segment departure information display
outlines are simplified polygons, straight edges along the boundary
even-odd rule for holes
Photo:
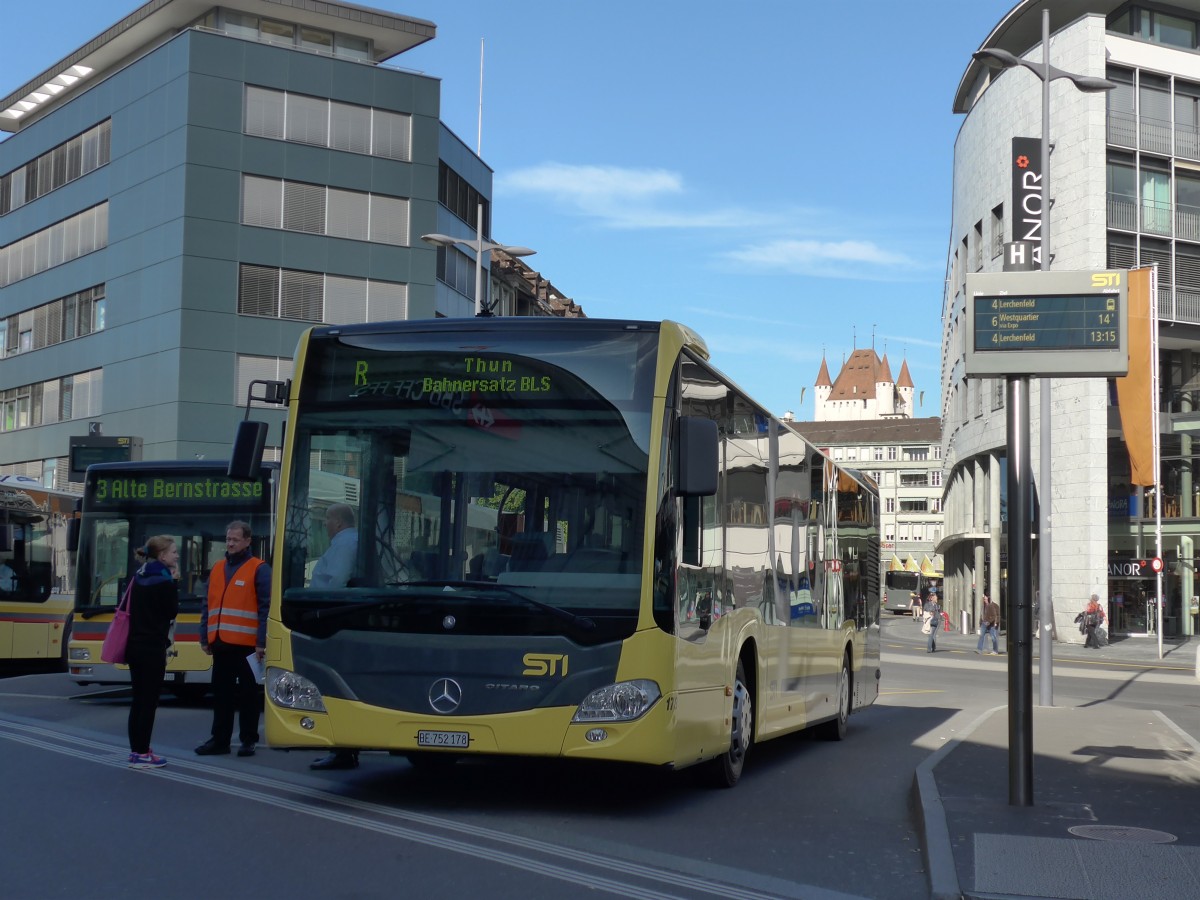
[[[1090,294],[1024,297],[1004,296],[973,296],[975,328],[974,341],[976,350],[1064,350],[1120,347],[1120,297],[1116,295]]]
[[[1053,271],[974,273],[965,275],[965,331],[963,373],[968,377],[1066,376],[1107,377],[1126,375],[1128,368],[1129,273],[1125,270]]]

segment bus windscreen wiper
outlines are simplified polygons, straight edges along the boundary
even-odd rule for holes
[[[452,593],[457,598],[462,598],[465,593],[485,593],[497,594],[515,603],[523,604],[547,613],[585,632],[594,630],[596,626],[592,619],[540,601],[505,586],[483,582],[463,581],[422,581],[405,583],[407,589],[417,588],[419,598],[426,600],[438,599],[443,592]],[[385,608],[393,604],[403,605],[417,597],[407,591],[401,594],[378,600],[363,602],[351,602],[331,608],[327,607],[305,611],[299,617],[302,622],[326,622],[358,612]]]
[[[535,599],[508,586],[487,582],[463,581],[436,582],[457,589],[472,591],[482,591],[501,594],[518,602],[526,604],[567,622],[583,631],[595,630],[595,621],[589,617],[575,614],[565,609]]]

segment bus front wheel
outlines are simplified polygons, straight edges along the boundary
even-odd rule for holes
[[[746,678],[743,663],[739,661],[734,682],[730,740],[730,745],[727,751],[709,763],[709,773],[713,784],[718,787],[730,788],[736,785],[741,776],[748,751],[753,741],[753,700]]]

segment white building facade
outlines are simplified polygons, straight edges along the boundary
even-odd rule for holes
[[[1194,633],[1195,535],[1200,528],[1200,499],[1193,490],[1191,440],[1170,433],[1170,414],[1195,408],[1193,372],[1200,371],[1200,59],[1200,2],[1192,0],[1171,5],[1062,0],[1051,5],[1050,63],[1072,74],[1105,77],[1118,84],[1109,94],[1080,92],[1065,78],[1051,82],[1050,234],[1051,270],[1064,271],[1158,265],[1160,407],[1164,412],[1161,488],[1166,506],[1162,555],[1169,565],[1163,593],[1168,633]],[[977,613],[983,589],[1003,601],[1007,595],[1005,378],[966,379],[964,371],[966,275],[1002,270],[1004,243],[1015,239],[1012,197],[1013,137],[1041,138],[1042,83],[1026,68],[992,69],[970,60],[956,95],[954,111],[965,115],[955,146],[952,232],[943,309],[943,441],[946,470],[944,553],[947,608]],[[1040,391],[1051,390],[1051,584],[1059,640],[1082,640],[1071,621],[1093,591],[1108,601],[1113,634],[1147,634],[1156,625],[1154,579],[1138,562],[1157,553],[1149,493],[1129,489],[1129,463],[1111,380],[1100,378],[1031,379],[1031,442],[1040,446]],[[982,43],[1041,63],[1042,1],[1019,2]],[[1040,455],[1032,452],[1035,487],[1041,487]]]

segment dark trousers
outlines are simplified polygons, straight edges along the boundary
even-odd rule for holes
[[[251,647],[218,643],[213,646],[212,685],[214,700],[212,736],[215,743],[224,746],[231,744],[235,715],[239,723],[239,738],[242,743],[258,743],[258,723],[263,704],[260,687],[255,681],[247,656],[255,650]]]
[[[1086,626],[1085,649],[1090,647],[1098,649],[1101,647],[1096,633],[1096,626]]]
[[[129,645],[126,654],[131,676],[132,697],[128,720],[128,737],[131,753],[148,754],[159,698],[165,677],[166,661],[166,652],[164,648],[145,648]]]

